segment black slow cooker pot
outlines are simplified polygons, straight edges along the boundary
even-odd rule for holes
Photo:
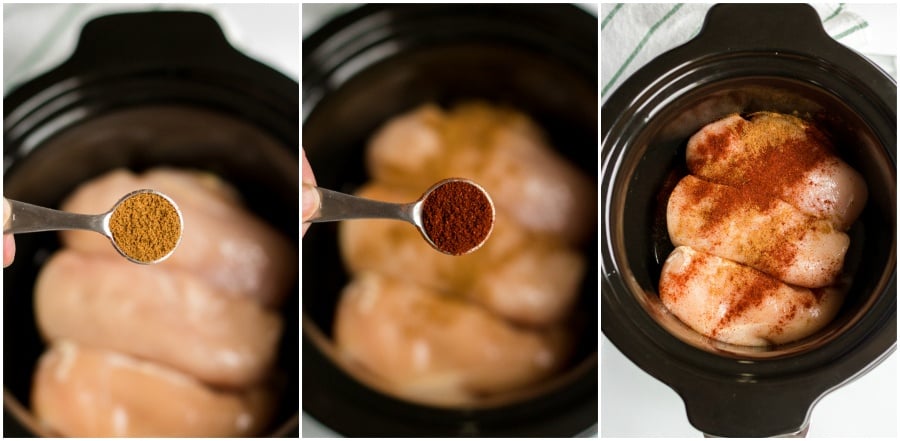
[[[717,5],[711,9],[697,38],[656,58],[621,85],[602,107],[602,330],[612,343],[641,369],[673,388],[685,402],[688,418],[697,429],[709,435],[750,437],[804,433],[812,407],[821,396],[867,372],[888,356],[896,347],[896,82],[869,61],[831,39],[823,29],[817,13],[807,5]],[[662,263],[673,248],[659,222],[665,203],[665,182],[684,173],[684,151],[688,137],[706,124],[731,113],[763,110],[800,114],[815,119],[835,140],[841,156],[865,177],[870,198],[860,218],[850,231],[851,245],[844,270],[853,278],[846,300],[837,318],[820,332],[800,341],[768,348],[748,348],[717,343],[694,332],[663,308],[657,290]]]
[[[192,12],[152,12],[105,16],[94,20],[84,26],[74,55],[60,66],[12,91],[4,100],[4,196],[54,208],[80,184],[117,167],[126,167],[136,171],[161,166],[206,170],[223,178],[239,190],[248,208],[298,245],[298,157],[299,85],[293,80],[233,49],[212,17]],[[60,246],[56,234],[18,235],[16,262],[4,271],[4,436],[51,435],[28,411],[32,376],[44,347],[35,324],[32,296],[34,281],[45,260]],[[282,309],[285,324],[277,364],[281,392],[275,418],[264,434],[298,436],[298,308],[296,286]]]
[[[391,118],[429,101],[446,106],[468,99],[480,99],[513,106],[533,117],[548,133],[551,145],[590,176],[597,176],[597,17],[570,5],[366,5],[334,19],[303,41],[303,145],[321,187],[352,193],[368,179],[364,166],[365,143],[377,128]],[[582,284],[579,309],[588,312],[576,356],[569,369],[545,384],[476,406],[464,408],[443,408],[421,405],[393,398],[340,367],[331,336],[337,300],[348,279],[339,255],[335,224],[313,224],[302,242],[303,302],[303,410],[339,434],[351,436],[568,436],[597,430],[597,322],[596,235],[584,251],[588,259],[588,275]]]

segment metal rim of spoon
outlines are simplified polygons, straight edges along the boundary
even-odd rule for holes
[[[428,244],[438,251],[450,255],[462,255],[471,253],[482,247],[490,236],[493,228],[493,220],[490,226],[491,230],[487,233],[480,243],[461,254],[455,254],[443,249],[434,242],[425,229],[422,218],[422,208],[429,195],[440,187],[452,182],[463,182],[473,186],[480,190],[490,204],[492,213],[496,212],[493,202],[488,193],[478,184],[468,179],[460,178],[449,178],[437,182],[424,192],[418,200],[408,203],[391,203],[364,198],[319,187],[313,187],[318,193],[320,202],[317,212],[305,222],[312,223],[332,222],[355,219],[388,219],[405,221],[416,227]]]
[[[86,230],[102,234],[108,238],[117,252],[130,261],[139,264],[154,264],[164,261],[173,253],[180,243],[183,231],[183,219],[181,210],[173,200],[164,194],[150,189],[140,189],[127,194],[118,200],[109,211],[101,214],[92,215],[67,212],[35,205],[7,198],[12,213],[4,229],[4,234],[16,234],[65,230]],[[146,261],[136,259],[124,252],[114,239],[109,224],[110,217],[123,202],[136,195],[145,193],[151,193],[166,199],[176,211],[179,220],[180,228],[178,240],[169,252],[156,260]]]

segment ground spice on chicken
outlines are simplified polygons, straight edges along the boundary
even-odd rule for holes
[[[778,280],[752,269],[746,268],[736,274],[730,281],[730,286],[724,289],[730,290],[729,295],[731,302],[724,315],[713,330],[711,337],[715,338],[718,333],[732,322],[743,315],[749,310],[758,308],[768,297],[774,297],[781,284]]]
[[[721,246],[722,240],[733,240],[729,234],[722,234],[730,230],[729,224],[733,219],[752,213],[766,214],[766,222],[760,226],[769,228],[768,234],[748,235],[748,241],[743,243],[742,253],[749,259],[746,264],[775,276],[781,276],[783,269],[788,267],[793,263],[798,251],[796,246],[809,228],[816,225],[814,219],[795,212],[785,203],[751,187],[736,188],[731,186],[714,184],[698,179],[684,179],[682,184],[688,204],[704,208],[698,223],[694,226],[697,232],[718,239],[715,246]]]
[[[667,274],[667,283],[660,285],[660,296],[674,302],[680,300],[684,293],[686,293],[690,284],[694,283],[694,279],[702,276],[702,268],[706,266],[711,258],[709,254],[702,252],[697,252],[688,256],[682,253],[681,258],[687,260],[680,269],[680,271],[672,271]]]
[[[700,175],[714,175],[714,181],[741,189],[747,189],[756,197],[780,198],[789,200],[803,185],[812,171],[829,167],[837,167],[839,163],[832,144],[828,137],[812,124],[794,116],[764,112],[750,115],[750,121],[742,120],[729,130],[711,135],[695,147],[696,157],[689,161],[689,168]],[[727,147],[736,142],[742,142],[741,155],[736,155]],[[835,204],[834,200],[820,200],[819,203],[826,206]]]
[[[758,311],[785,293],[785,289],[794,290],[792,301],[780,308],[768,323],[770,336],[782,335],[788,326],[795,322],[798,314],[809,312],[822,303],[827,289],[799,289],[783,284],[781,270],[794,261],[798,252],[797,245],[810,233],[830,234],[834,227],[829,221],[792,210],[787,201],[803,198],[797,192],[806,186],[816,185],[815,176],[840,165],[833,145],[826,135],[811,123],[790,115],[761,112],[733,122],[731,126],[710,134],[692,146],[693,154],[688,160],[688,169],[703,178],[685,179],[682,193],[686,206],[701,207],[702,215],[696,217],[689,228],[713,238],[714,247],[737,237],[749,237],[749,241],[740,243],[740,253],[749,259],[724,281],[717,279],[715,285],[706,287],[712,292],[722,293],[727,303],[718,306],[718,319],[707,335],[713,338],[733,327],[735,321],[752,311]],[[693,284],[704,282],[693,279],[705,277],[698,268],[704,260],[695,259],[676,276],[668,275],[667,286],[660,286],[661,295],[675,300]],[[735,229],[735,218],[749,214],[764,220],[753,226],[763,234],[746,235]],[[826,197],[816,201],[820,206],[831,207],[837,202]]]
[[[140,192],[129,197],[117,205],[109,220],[109,227],[115,245],[127,256],[136,261],[143,263],[153,263],[169,255],[177,245],[180,239],[182,231],[181,219],[176,207],[166,198],[158,194],[150,192]]]
[[[485,192],[469,182],[453,180],[443,184],[432,191],[423,202],[422,217],[424,232],[440,251],[453,255],[463,255],[478,248],[486,239],[492,230],[494,219],[493,205]]]

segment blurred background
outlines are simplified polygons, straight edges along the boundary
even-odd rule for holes
[[[155,10],[189,10],[207,13],[216,19],[231,44],[251,57],[269,65],[295,80],[299,80],[299,58],[300,36],[296,25],[299,14],[299,4],[273,4],[262,7],[258,4],[199,4],[189,3],[167,4],[111,4],[13,4],[5,3],[3,7],[3,77],[4,95],[17,85],[48,70],[66,59],[73,51],[81,28],[87,21],[99,16],[119,12]]]
[[[601,28],[601,103],[614,92],[617,87],[642,66],[660,54],[684,43],[698,33],[710,4],[623,4],[603,3],[600,8]],[[692,427],[688,421],[683,402],[675,392],[634,365],[604,336],[601,341],[601,433],[603,437],[702,437],[701,433]],[[808,437],[897,437],[897,355],[896,351],[887,360],[859,379],[824,396],[812,409]],[[838,41],[869,58],[896,80],[897,30],[897,4],[835,4],[821,3],[813,5],[822,19],[826,32]],[[648,30],[658,23],[654,32]]]

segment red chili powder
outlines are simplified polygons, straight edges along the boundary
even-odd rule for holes
[[[425,233],[438,249],[448,254],[455,255],[465,254],[476,248],[486,240],[492,229],[494,220],[494,211],[492,203],[484,191],[472,184],[464,181],[450,181],[434,189],[423,202],[422,213],[423,228]]]
[[[839,162],[834,152],[834,146],[825,134],[812,124],[797,117],[765,113],[751,115],[751,121],[741,120],[728,130],[713,134],[695,146],[696,155],[688,165],[690,169],[717,183],[729,185],[745,191],[755,198],[781,198],[790,201],[790,197],[794,197],[811,171],[820,168],[837,166]],[[737,156],[727,148],[739,140],[745,145]],[[834,200],[822,200],[822,205],[833,205]]]
[[[783,226],[766,234],[759,234],[754,236],[757,240],[745,243],[744,253],[750,261],[744,262],[775,276],[780,276],[782,271],[794,262],[798,250],[796,245],[806,232],[807,223],[789,227],[784,222],[783,217],[778,217],[770,211],[779,201],[752,187],[735,187],[711,184],[699,179],[685,181],[683,186],[688,204],[707,206],[703,213],[702,222],[697,226],[700,232],[715,237],[723,225],[731,221],[736,217],[752,213],[765,213],[773,218],[768,224],[773,225],[780,222]],[[731,240],[727,237],[721,237],[722,240]]]
[[[722,318],[712,333],[712,337],[716,336],[722,329],[751,309],[759,308],[767,298],[774,296],[781,285],[779,281],[749,267],[740,267],[734,273],[729,288],[729,297],[731,301],[726,313]]]

